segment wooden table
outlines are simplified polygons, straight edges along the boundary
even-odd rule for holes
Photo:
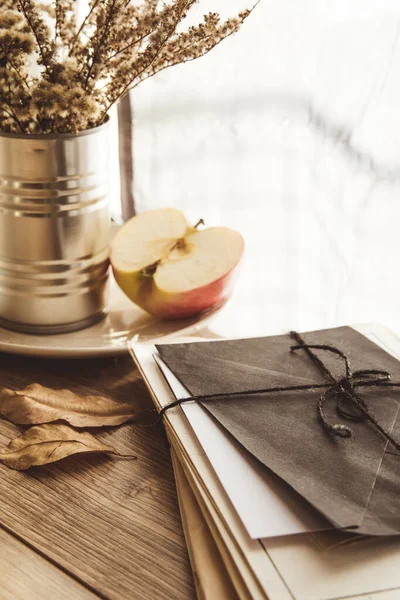
[[[0,551],[2,567],[0,571],[0,600],[86,600],[98,598],[121,600],[158,599],[189,600],[196,597],[182,529],[168,445],[162,429],[135,424],[127,424],[117,428],[96,432],[96,436],[105,441],[109,441],[123,454],[136,454],[137,460],[117,460],[99,456],[70,457],[56,464],[24,472],[17,472],[0,465]],[[109,395],[116,399],[132,401],[138,409],[151,408],[151,400],[130,358],[64,361],[33,359],[1,354],[0,386],[18,389],[34,382],[56,389],[67,388],[83,395],[96,394]],[[6,445],[21,429],[5,421],[0,421],[0,446]]]
[[[163,72],[134,91],[134,163],[137,210],[168,206],[180,207],[194,223],[202,216],[208,225],[224,225],[239,229],[246,239],[246,255],[234,302],[225,311],[212,331],[221,336],[246,336],[284,333],[291,329],[302,331],[352,323],[376,322],[400,332],[398,268],[400,203],[399,38],[399,15],[390,2],[367,0],[362,3],[278,0],[261,3],[241,31],[203,59]],[[162,431],[130,424],[98,435],[124,453],[133,452],[139,458],[134,462],[95,457],[73,458],[24,474],[1,467],[0,534],[2,565],[0,572],[0,600],[58,600],[83,598],[191,600],[195,594],[182,532],[169,453]],[[0,386],[18,388],[34,382],[84,393],[107,393],[115,398],[132,399],[139,408],[150,407],[150,401],[130,359],[85,361],[43,361],[0,355]],[[235,0],[217,3],[224,17],[255,1]],[[0,422],[0,445],[6,444],[19,428]],[[119,209],[118,168],[114,164],[113,211]],[[117,162],[116,137],[112,155]]]

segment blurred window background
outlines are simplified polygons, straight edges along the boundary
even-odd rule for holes
[[[290,328],[309,329],[364,322],[379,322],[396,330],[400,329],[400,287],[398,282],[400,201],[400,4],[395,0],[262,0],[240,31],[201,60],[169,69],[139,86],[131,95],[134,122],[132,147],[134,174],[133,193],[137,212],[170,205],[182,209],[193,222],[202,217],[208,225],[228,225],[241,231],[246,241],[246,257],[234,300],[219,319],[217,326],[220,335],[252,335],[283,332]],[[225,17],[250,5],[246,0],[215,1],[202,0],[190,16],[194,20],[209,10],[218,11]],[[117,127],[114,119],[112,206],[118,213],[120,204]]]

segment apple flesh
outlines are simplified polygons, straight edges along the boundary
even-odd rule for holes
[[[188,224],[182,212],[176,209],[166,208],[143,213],[129,220],[116,235],[112,243],[110,259],[115,278],[122,291],[136,304],[151,314],[163,318],[182,318],[195,315],[218,303],[222,303],[230,294],[240,260],[243,253],[244,245],[242,236],[237,232],[225,227],[216,227],[198,230]]]

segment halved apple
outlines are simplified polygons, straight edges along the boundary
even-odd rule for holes
[[[164,318],[180,318],[192,316],[224,300],[230,293],[235,274],[243,252],[244,244],[242,236],[237,232],[225,227],[215,227],[199,230],[188,224],[182,212],[172,208],[166,208],[143,213],[129,220],[116,235],[111,246],[111,263],[116,281],[125,294],[135,303],[151,314]]]

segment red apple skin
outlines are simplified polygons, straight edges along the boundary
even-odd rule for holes
[[[180,319],[194,316],[217,304],[222,304],[230,295],[239,272],[240,260],[232,270],[220,278],[204,286],[183,293],[170,293],[158,289],[151,278],[137,277],[130,278],[125,276],[121,277],[121,273],[114,270],[114,275],[119,285],[126,295],[138,305],[150,314],[163,319]],[[132,291],[134,287],[136,291],[133,298]]]
[[[194,316],[216,305],[221,304],[231,295],[239,269],[239,262],[233,269],[222,277],[204,286],[184,293],[176,294],[167,294],[164,292],[156,294],[151,303],[151,314],[164,319],[179,319]]]

